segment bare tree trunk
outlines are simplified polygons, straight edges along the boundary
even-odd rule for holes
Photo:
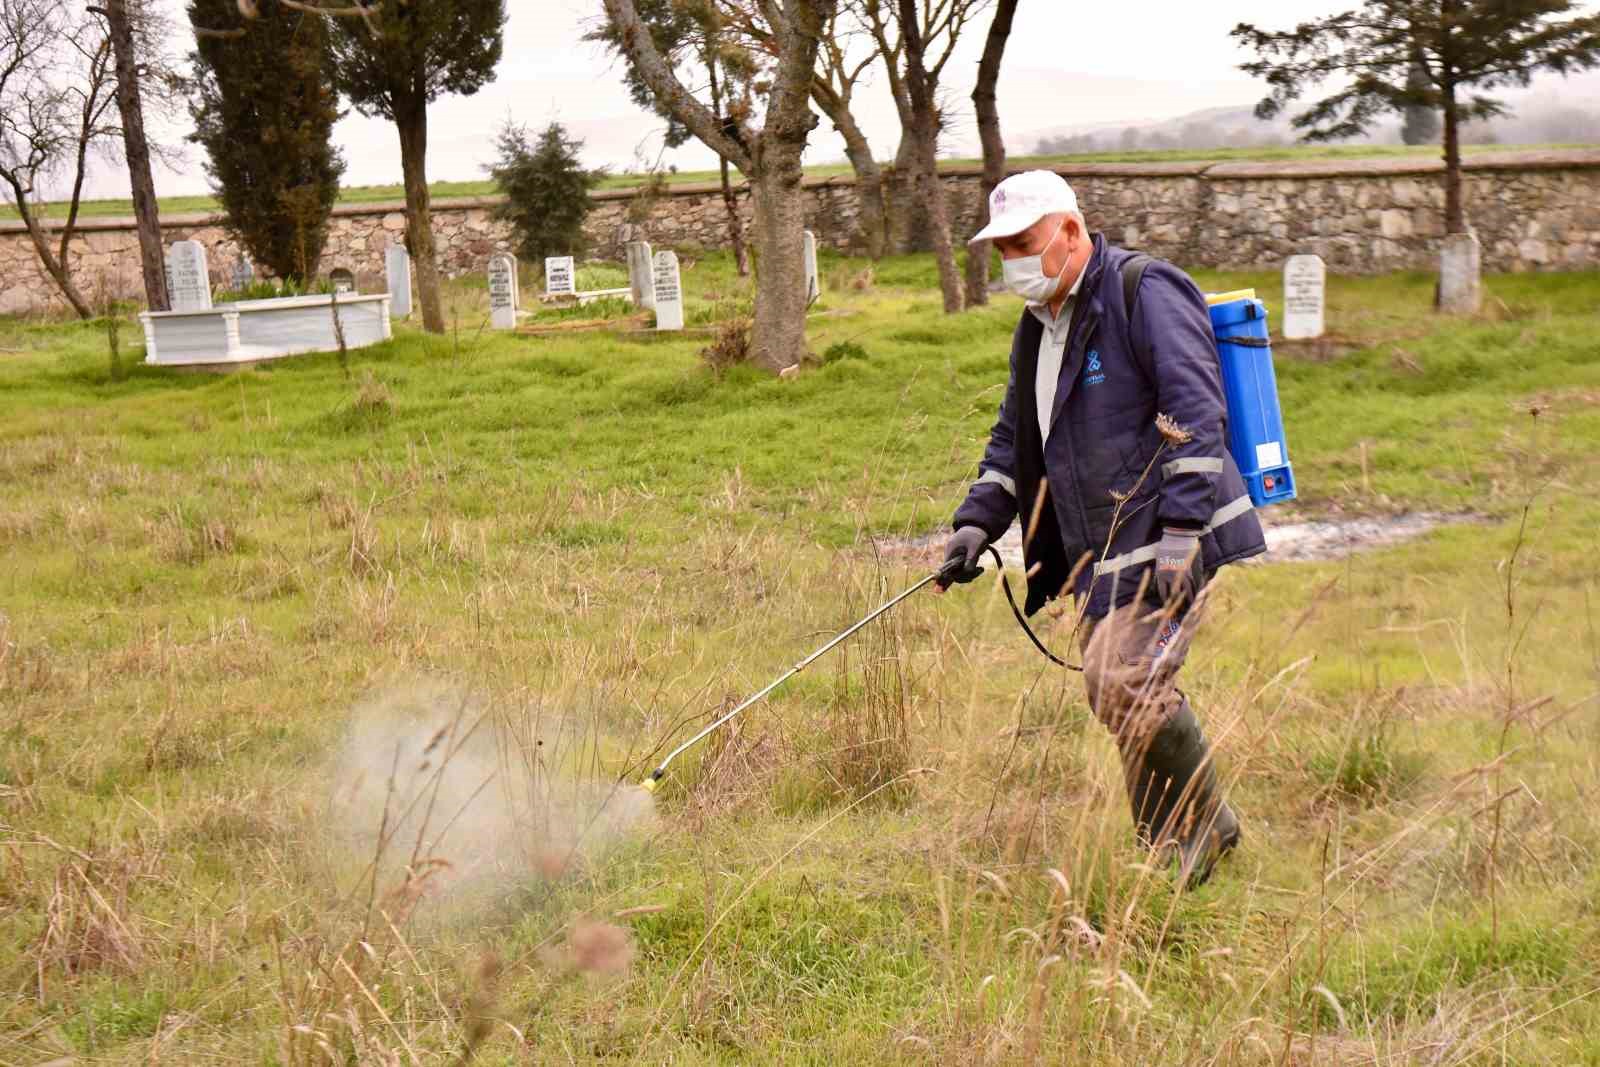
[[[125,155],[130,181],[140,247],[141,269],[148,308],[154,312],[170,309],[158,208],[151,171],[149,147],[145,132],[138,82],[136,47],[126,0],[106,0],[104,5],[116,69],[116,98],[122,125]]]
[[[701,104],[674,74],[671,63],[658,51],[631,0],[603,0],[606,13],[619,31],[623,46],[662,108],[676,117],[720,157],[738,166],[750,182],[755,212],[755,247],[759,253],[751,357],[758,366],[777,371],[796,365],[804,354],[807,292],[804,274],[801,156],[816,119],[808,105],[821,31],[835,9],[835,0],[796,0],[785,6],[771,5],[783,18],[773,17],[778,59],[768,94],[764,125],[759,132],[727,120]]]
[[[989,196],[1005,175],[1006,155],[998,114],[996,88],[1004,52],[1011,30],[1018,0],[999,0],[979,64],[976,85],[972,94],[983,153],[983,165],[977,218],[979,229],[989,222]],[[987,304],[991,245],[986,241],[976,246],[969,246],[966,264],[966,302],[969,307]]]
[[[416,267],[418,301],[422,311],[424,330],[437,334],[444,332],[439,276],[431,224],[430,198],[425,170],[427,142],[427,123],[426,104],[419,99],[414,106],[395,110],[395,122],[399,135],[406,205],[406,242]]]
[[[806,352],[805,319],[807,296],[803,251],[803,209],[799,153],[794,151],[793,157],[777,164],[769,153],[761,174],[751,179],[756,243],[760,253],[759,273],[755,299],[752,361],[767,370],[779,371],[798,363]]]
[[[832,123],[845,142],[845,151],[856,178],[856,194],[858,205],[858,237],[863,250],[873,260],[879,259],[885,254],[888,244],[888,229],[884,199],[884,174],[873,154],[867,138],[849,110],[848,101],[830,87],[818,84],[813,90],[813,99]]]
[[[916,0],[898,0],[906,60],[906,83],[914,124],[907,132],[913,140],[913,164],[920,203],[928,215],[930,232],[938,265],[944,309],[948,314],[962,310],[962,283],[952,247],[946,199],[937,173],[937,146],[939,118],[930,80],[926,69]]]
[[[847,155],[856,177],[856,194],[858,205],[858,223],[863,250],[873,260],[879,259],[885,254],[888,242],[888,233],[884,197],[884,178],[882,169],[873,157],[870,146],[858,127],[852,120],[847,128],[836,126],[844,136]]]
[[[1459,134],[1459,115],[1453,85],[1447,83],[1443,90],[1444,106],[1443,158],[1445,165],[1445,226],[1447,234],[1466,233],[1461,185],[1461,168]]]
[[[914,140],[911,134],[911,120],[903,120],[902,135],[891,171],[885,183],[886,230],[888,251],[899,254],[928,250],[926,215],[920,210],[915,184]]]
[[[41,264],[76,313],[84,320],[95,318],[93,310],[77,288],[70,274],[70,262],[67,256],[67,248],[70,237],[70,222],[68,232],[64,233],[61,246],[63,252],[59,257],[51,250],[49,241],[38,220],[34,215],[20,189],[16,189],[16,205]]]
[[[749,262],[745,239],[743,222],[736,197],[732,187],[729,162],[725,159],[720,159],[720,174],[723,200],[729,220],[729,229],[730,239],[736,262],[738,276],[746,278],[749,274]]]
[[[949,314],[963,310],[962,282],[953,247],[947,200],[937,172],[936,131],[923,131],[922,136],[930,139],[919,144],[915,166],[919,202],[928,213],[929,231],[938,268],[944,310]]]

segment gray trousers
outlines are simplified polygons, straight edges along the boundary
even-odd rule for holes
[[[1141,598],[1098,619],[1087,619],[1080,637],[1087,697],[1095,716],[1115,736],[1124,752],[1139,749],[1184,706],[1185,700],[1175,681],[1200,620],[1200,610],[1180,612],[1167,619],[1148,599]]]

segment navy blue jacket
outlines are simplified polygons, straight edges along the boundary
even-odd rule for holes
[[[1264,537],[1238,469],[1226,447],[1226,410],[1217,351],[1203,294],[1180,268],[1152,259],[1140,282],[1132,321],[1124,304],[1121,264],[1131,255],[1097,234],[1072,316],[1047,441],[1041,442],[1034,387],[1043,323],[1026,309],[1014,333],[1007,389],[975,482],[954,518],[954,527],[978,526],[995,540],[1021,512],[1028,579],[1027,614],[1064,592],[1075,566],[1084,560],[1071,593],[1089,597],[1088,614],[1097,617],[1132,600],[1153,560],[1163,524],[1201,529],[1203,579],[1223,565],[1265,551]],[[1184,445],[1166,442],[1155,422],[1163,412],[1193,436]]]

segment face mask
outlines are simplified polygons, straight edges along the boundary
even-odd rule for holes
[[[1002,260],[1003,283],[1008,290],[1031,304],[1039,305],[1047,303],[1059,289],[1067,264],[1053,278],[1043,273],[1043,252],[1038,255]],[[1057,229],[1045,247],[1047,251],[1060,233],[1064,222],[1064,218],[1058,224]]]

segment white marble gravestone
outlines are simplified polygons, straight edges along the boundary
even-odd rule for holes
[[[1479,309],[1481,302],[1481,272],[1480,245],[1475,234],[1446,234],[1441,248],[1437,306],[1441,311],[1455,313],[1472,313]]]
[[[569,295],[576,295],[575,272],[575,262],[573,256],[547,257],[545,261],[546,296]]]
[[[684,325],[684,313],[679,264],[676,254],[670,250],[665,250],[653,256],[652,285],[655,303],[656,327],[658,331],[670,331],[681,330]]]
[[[1283,269],[1284,306],[1283,337],[1291,340],[1319,338],[1325,333],[1326,269],[1322,257],[1312,254],[1298,254],[1288,258]]]
[[[806,285],[806,302],[808,307],[820,297],[820,281],[818,269],[816,237],[812,231],[806,230],[803,234],[803,251]]]
[[[636,307],[651,309],[655,308],[655,296],[653,286],[653,250],[648,241],[630,241],[626,247],[627,262],[632,300]]]
[[[396,318],[407,318],[411,313],[411,274],[409,253],[403,245],[388,245],[385,254],[385,263],[387,287],[391,300],[391,315]]]
[[[166,268],[171,311],[209,310],[212,306],[209,275],[205,248],[198,241],[178,241],[169,246],[166,259]]]
[[[493,329],[513,329],[516,324],[516,260],[510,253],[499,253],[490,257],[488,264],[488,284],[491,325]]]
[[[253,264],[247,256],[241,256],[234,265],[230,276],[231,285],[234,290],[241,290],[249,286],[254,280],[254,273]]]

